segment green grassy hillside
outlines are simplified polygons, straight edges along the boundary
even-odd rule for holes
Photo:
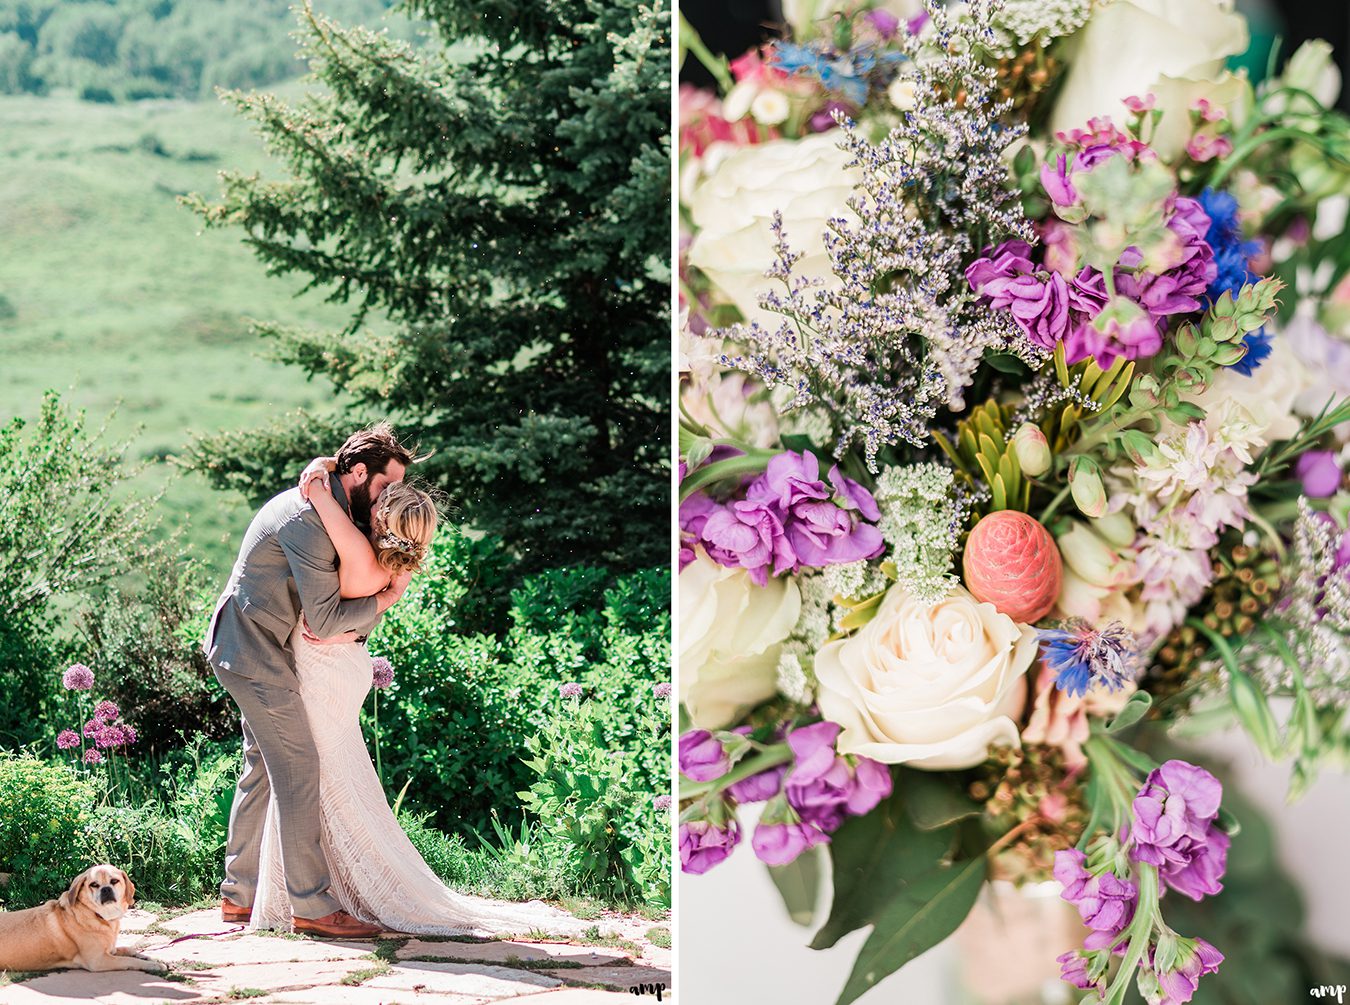
[[[166,529],[184,527],[193,551],[224,576],[249,513],[239,499],[212,490],[196,475],[183,474],[166,461],[199,432],[250,427],[299,406],[325,408],[333,392],[266,358],[267,345],[248,332],[249,317],[331,328],[342,325],[349,314],[315,295],[295,298],[296,282],[267,276],[235,231],[201,234],[197,219],[175,201],[190,190],[213,196],[221,168],[269,171],[267,154],[242,121],[217,102],[166,101],[116,106],[85,103],[71,98],[0,97],[0,418],[36,416],[44,389],[54,388],[86,411],[95,425],[116,408],[110,431],[119,437],[134,434],[133,456],[153,461],[136,483],[139,492],[167,491],[161,512]]]

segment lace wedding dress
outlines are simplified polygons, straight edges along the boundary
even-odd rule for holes
[[[507,904],[457,893],[447,888],[426,864],[397,822],[374,769],[360,729],[359,713],[372,685],[372,661],[363,643],[320,645],[305,641],[297,626],[291,637],[301,693],[317,750],[323,842],[331,877],[331,892],[350,915],[390,930],[421,935],[493,935],[540,930],[559,935],[581,934],[586,924],[543,903]],[[260,855],[258,884],[250,928],[290,930],[293,923],[285,884],[275,800],[268,811]]]

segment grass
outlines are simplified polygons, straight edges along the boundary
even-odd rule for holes
[[[256,988],[239,988],[231,988],[227,994],[228,998],[234,1000],[263,997],[269,994],[267,990]]]
[[[372,966],[352,971],[342,978],[341,984],[349,986],[357,986],[367,981],[390,972],[391,968],[389,963],[382,960]]]
[[[647,931],[646,936],[647,940],[659,948],[670,949],[672,944],[672,940],[670,930],[665,928],[652,928]]]
[[[252,427],[295,408],[324,409],[334,400],[330,387],[307,382],[299,371],[265,358],[267,347],[248,329],[248,317],[332,330],[347,321],[348,311],[313,294],[295,298],[298,280],[268,277],[236,231],[202,232],[197,218],[175,202],[180,193],[217,194],[217,172],[228,167],[279,175],[247,123],[217,102],[155,101],[124,105],[91,104],[67,97],[0,96],[0,228],[8,249],[0,282],[0,420],[36,417],[43,390],[54,387],[98,424],[115,410],[109,433],[132,439],[131,458],[149,462],[134,486],[141,493],[164,491],[165,530],[181,526],[196,555],[223,579],[250,514],[242,499],[214,491],[199,475],[182,473],[169,462],[198,433]],[[294,82],[275,89],[294,96],[302,87]]]

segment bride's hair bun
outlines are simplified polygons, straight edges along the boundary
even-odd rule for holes
[[[396,574],[418,571],[425,561],[436,530],[438,512],[430,495],[402,482],[388,485],[380,495],[374,507],[373,517],[375,524],[374,546],[377,560],[383,567]]]

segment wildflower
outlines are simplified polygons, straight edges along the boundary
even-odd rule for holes
[[[104,723],[96,732],[94,738],[96,746],[101,749],[114,749],[124,744],[125,738],[123,730],[117,725]]]
[[[90,748],[85,751],[83,758],[84,763],[90,765],[97,765],[102,763],[104,759],[100,751],[94,748]]]
[[[668,794],[662,794],[655,797],[653,801],[653,807],[659,811],[667,811],[671,808],[672,802],[672,797]]]
[[[394,671],[391,663],[386,657],[378,656],[371,660],[373,688],[382,689],[389,687],[393,683]]]
[[[659,699],[666,699],[670,697],[672,692],[672,685],[668,682],[662,682],[655,685],[653,690],[654,696]]]
[[[99,703],[96,708],[94,714],[94,719],[106,722],[110,722],[118,717],[119,713],[118,706],[110,701],[104,700]]]
[[[58,735],[56,739],[56,744],[59,749],[66,750],[75,748],[80,746],[80,738],[78,734],[71,730],[62,730]]]
[[[120,728],[122,732],[124,745],[129,745],[137,742],[138,738],[136,730],[131,726],[123,723]]]
[[[575,682],[568,682],[560,686],[559,691],[560,695],[564,698],[581,698],[583,690],[580,684]]]
[[[1039,629],[1042,658],[1055,675],[1056,687],[1074,697],[1082,697],[1092,687],[1099,684],[1109,691],[1117,691],[1134,677],[1137,664],[1136,640],[1134,634],[1119,622],[1112,622],[1098,631],[1082,619],[1072,619],[1061,628]]]
[[[1208,771],[1184,761],[1173,759],[1151,772],[1133,802],[1132,847],[1131,855],[1134,860],[1156,866],[1163,881],[1178,892],[1196,901],[1222,891],[1221,878],[1225,870],[1230,838],[1216,823],[1222,795],[1222,785]]]
[[[84,737],[91,739],[95,738],[100,730],[102,729],[104,724],[96,719],[91,719],[84,724],[82,731]]]
[[[94,682],[94,677],[92,672],[87,666],[77,663],[66,670],[63,675],[63,684],[66,689],[82,691],[92,689]]]

